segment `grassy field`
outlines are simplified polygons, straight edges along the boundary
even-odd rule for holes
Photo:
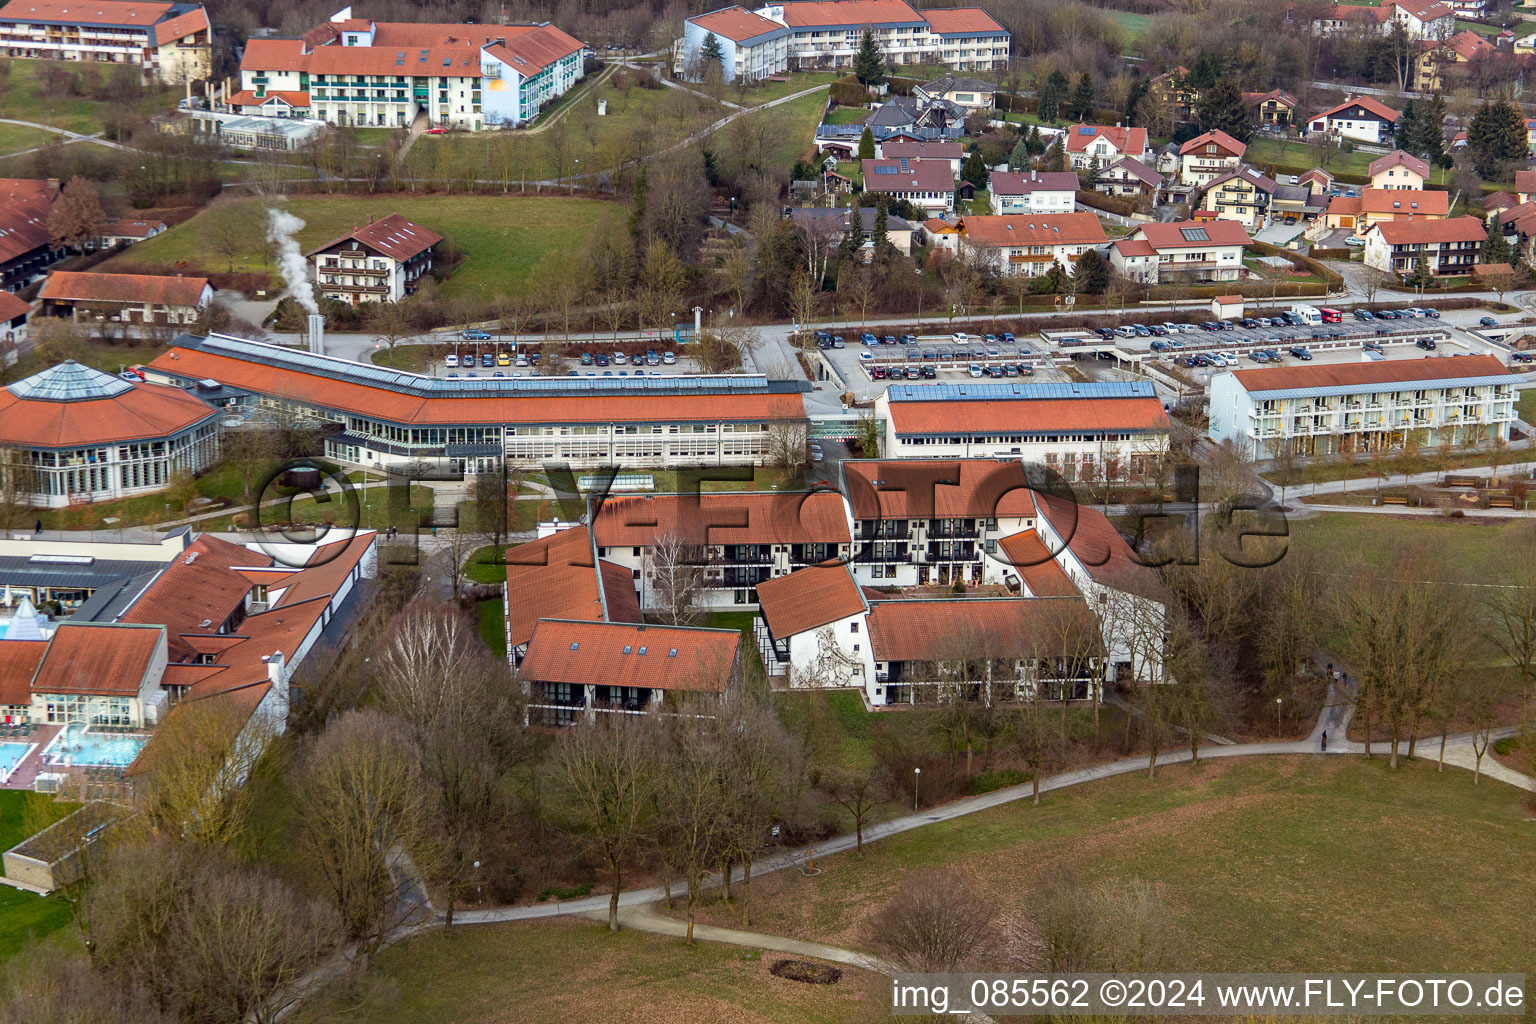
[[[0,888],[0,962],[11,957],[29,942],[59,930],[70,924],[72,916],[67,904],[55,897],[40,897],[35,894],[6,886]],[[7,850],[28,837],[33,811],[39,808],[55,820],[71,809],[71,805],[56,803],[50,798],[26,791],[0,790],[0,850]]]
[[[538,279],[581,251],[589,231],[600,221],[628,215],[623,207],[596,200],[549,196],[461,196],[380,195],[291,198],[286,208],[306,222],[298,237],[306,252],[366,222],[370,215],[400,214],[443,235],[465,257],[442,287],[446,295],[490,299],[509,293],[527,293],[535,288]],[[228,261],[207,251],[199,225],[202,218],[221,215],[206,211],[106,262],[101,269],[131,265],[170,264],[186,260],[192,270],[227,271]],[[236,271],[271,272],[273,268],[262,232],[252,230],[245,250],[233,261]],[[259,222],[264,215],[263,205],[249,202],[250,215]]]
[[[734,85],[725,92],[724,98],[744,106],[755,106],[820,85],[828,85],[844,74],[844,72],[826,71],[803,71],[787,73],[787,81],[781,82],[764,81],[750,84],[740,91]],[[825,104],[825,95],[820,98]]]
[[[1209,762],[1198,771],[1182,765],[1160,769],[1157,780],[1129,775],[1047,795],[1038,809],[1024,801],[896,836],[867,847],[863,860],[841,855],[820,860],[821,877],[779,872],[754,882],[754,929],[853,946],[868,945],[867,920],[915,869],[941,867],[986,888],[1006,915],[1025,916],[1035,879],[1050,868],[1069,865],[1084,882],[1141,879],[1157,884],[1172,920],[1168,941],[1180,970],[1531,970],[1536,925],[1528,911],[1536,892],[1528,854],[1536,829],[1518,791],[1498,784],[1474,785],[1467,771],[1436,774],[1433,764],[1415,763],[1393,774],[1378,760],[1295,758]]]
[[[1379,562],[1388,554],[1416,544],[1425,544],[1468,579],[1498,580],[1506,553],[1521,542],[1517,539],[1530,529],[1527,522],[1478,519],[1448,520],[1429,515],[1424,517],[1372,516],[1368,521],[1349,513],[1326,513],[1307,519],[1290,522],[1291,543],[1323,552],[1349,551],[1374,564]]]
[[[1520,391],[1517,403],[1517,415],[1528,424],[1536,424],[1536,386]]]
[[[12,154],[19,151],[63,140],[62,136],[38,129],[20,125],[0,124],[0,154]]]
[[[840,106],[831,110],[827,116],[827,123],[837,125],[843,125],[859,123],[871,112],[865,108]]]
[[[1150,15],[1107,9],[1104,13],[1121,26],[1125,34],[1125,42],[1134,50],[1138,49],[1140,41],[1150,27],[1152,19]]]
[[[1288,168],[1295,167],[1307,169],[1315,165],[1316,161],[1307,143],[1260,137],[1250,140],[1247,152],[1248,162],[1255,164],[1271,164]],[[1337,152],[1329,162],[1327,169],[1334,174],[1364,175],[1376,155],[1358,150],[1351,153]]]
[[[8,83],[0,94],[0,117],[48,124],[84,134],[91,134],[104,129],[112,106],[109,102],[76,96],[47,96],[42,88],[42,73],[51,62],[21,59],[0,61],[9,67]],[[147,116],[174,105],[178,97],[171,89],[158,93],[150,92],[134,103],[135,112]],[[81,72],[82,64],[70,63],[65,67],[73,73]],[[97,68],[104,81],[111,72],[110,66]]]
[[[433,493],[431,488],[421,485],[411,486],[409,506],[405,506],[392,499],[393,488],[377,485],[380,478],[376,474],[373,478],[374,486],[357,489],[357,513],[361,521],[355,525],[365,529],[378,529],[391,524],[408,535],[416,530],[423,517],[430,519],[433,506]],[[262,522],[269,523],[279,522],[290,516],[294,521],[347,523],[351,515],[351,503],[329,498],[321,500],[305,495],[291,501],[262,506]],[[199,529],[216,532],[245,529],[235,519],[245,522],[250,513],[241,513],[209,519],[198,524]],[[430,527],[422,526],[423,534],[430,532]]]
[[[109,530],[161,523],[183,514],[178,507],[167,508],[167,497],[161,493],[152,493],[119,500],[86,504],[71,508],[38,510],[37,515],[43,522],[46,529]],[[243,495],[243,482],[237,469],[226,465],[215,467],[195,480],[197,496],[239,502]],[[251,481],[253,489],[260,481],[254,476]],[[118,521],[109,523],[107,518]]]
[[[393,1024],[545,1024],[601,1021],[607,1024],[669,1024],[686,1021],[730,1021],[740,1024],[861,1024],[890,1019],[884,978],[848,969],[836,986],[807,985],[770,976],[775,957],[740,948],[709,944],[687,947],[678,941],[631,931],[609,934],[603,925],[585,921],[555,920],[545,922],[456,929],[453,934],[433,933],[386,950],[353,997],[340,984],[307,1003],[293,1019],[298,1024],[389,1021]]]
[[[477,628],[481,638],[497,655],[506,656],[506,633],[504,621],[504,599],[479,601],[476,606]]]

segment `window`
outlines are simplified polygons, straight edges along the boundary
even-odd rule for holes
[[[850,633],[855,634],[859,633],[859,624],[856,622],[850,622]]]

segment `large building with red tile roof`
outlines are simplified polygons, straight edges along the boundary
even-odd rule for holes
[[[345,428],[326,437],[324,454],[331,459],[377,469],[425,458],[445,458],[468,472],[490,471],[504,458],[523,465],[561,459],[580,466],[623,464],[627,467],[762,464],[778,431],[803,428],[805,409],[799,386],[748,374],[619,378],[493,377],[435,378],[214,334],[202,339],[185,335],[146,368],[148,379],[191,390],[208,381],[224,386],[203,394],[236,410],[257,408],[263,397],[281,400]]]
[[[0,179],[0,289],[13,292],[19,291],[42,274],[46,267],[68,255],[63,247],[54,245],[47,222],[52,206],[60,193],[56,180],[28,179]]]
[[[1443,276],[1466,276],[1482,260],[1482,246],[1488,228],[1477,218],[1470,215],[1452,218],[1381,220],[1363,233],[1365,241],[1363,260],[1367,267],[1402,277],[1414,274],[1421,260],[1432,274]],[[1445,196],[1444,192],[1424,194]],[[1414,193],[1388,193],[1406,196]]]
[[[675,51],[677,68],[695,77],[700,74],[699,55],[709,34],[714,34],[725,55],[724,78],[729,81],[737,77],[759,78],[787,71],[833,67],[851,67],[864,31],[868,29],[889,65],[938,64],[955,71],[1000,69],[1007,66],[1012,35],[982,8],[969,7],[919,11],[904,0],[789,0],[749,10],[734,6],[689,18]]]
[[[178,475],[200,473],[218,461],[220,412],[193,393],[169,386],[119,378],[69,360],[0,389],[0,448],[11,452],[12,469],[25,479],[21,489],[32,504],[42,507],[64,507],[77,502],[116,499],[165,489]]]
[[[886,389],[876,401],[876,414],[887,424],[882,450],[890,458],[1017,458],[1061,472],[1070,480],[1102,480],[1106,475],[1117,481],[1144,479],[1152,464],[1167,452],[1169,421],[1150,383],[1034,383],[1008,380],[936,384],[896,384]]]
[[[176,2],[142,2],[138,0],[91,0],[87,3],[72,3],[67,0],[13,0],[0,9],[0,56],[69,61],[88,61],[139,66],[147,78],[175,85],[207,78],[212,72],[211,54],[213,35],[208,15],[200,4]]]
[[[1079,257],[1086,251],[1106,244],[1108,239],[1096,214],[1088,211],[1066,213],[985,215],[965,217],[961,222],[960,243],[962,249],[969,250],[1001,276],[1037,277],[1048,273],[1057,265],[1070,276]]]
[[[412,222],[399,214],[390,214],[376,221],[370,217],[369,222],[307,253],[306,258],[314,265],[317,291],[324,297],[355,305],[364,302],[396,302],[415,292],[418,280],[433,269],[436,252],[444,237]]]
[[[332,124],[407,128],[422,113],[434,125],[471,130],[525,124],[582,78],[589,51],[585,44],[553,25],[474,25],[383,23],[348,17],[349,8],[299,38],[251,40],[242,57],[240,90],[228,105],[234,113],[261,113],[269,96],[282,95],[290,116],[309,117]]]
[[[1292,445],[1300,456],[1330,455],[1342,452],[1365,453],[1402,448],[1411,438],[1421,446],[1456,445],[1497,436],[1507,440],[1516,415],[1514,377],[1497,358],[1483,355],[1291,366],[1214,374],[1211,383],[1211,437],[1245,446],[1258,459],[1270,458],[1284,445]]]
[[[1252,241],[1243,224],[1235,220],[1212,220],[1140,224],[1126,237],[1110,248],[1110,263],[1125,276],[1143,283],[1156,284],[1238,281],[1244,277],[1243,251]]]
[[[112,273],[55,271],[48,276],[39,295],[44,315],[67,316],[77,320],[113,320],[125,323],[182,325],[193,324],[213,299],[214,290],[208,278],[182,275],[166,276]]]

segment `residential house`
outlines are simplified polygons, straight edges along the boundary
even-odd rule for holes
[[[76,320],[111,320],[135,324],[193,324],[212,301],[214,290],[206,277],[172,276],[55,271],[48,276],[39,295],[43,315],[66,316]]]
[[[1179,151],[1180,157],[1179,178],[1182,184],[1198,188],[1204,187],[1216,179],[1236,170],[1240,166],[1247,147],[1243,143],[1218,129],[1192,138],[1181,145]]]
[[[930,161],[948,161],[953,176],[958,179],[966,155],[964,146],[960,142],[942,141],[915,141],[905,137],[895,137],[876,144],[876,157],[883,159],[918,159]]]
[[[1382,190],[1422,190],[1430,175],[1430,168],[1427,162],[1398,148],[1388,155],[1375,159],[1368,167],[1371,188]]]
[[[922,101],[929,102],[939,100],[950,102],[968,111],[991,110],[994,106],[994,85],[972,77],[944,77],[934,81],[914,86],[912,90],[914,96]]]
[[[1324,12],[1313,24],[1319,31],[1338,34],[1359,31],[1375,35],[1388,35],[1395,25],[1401,25],[1410,39],[1423,40],[1437,40],[1450,36],[1455,30],[1456,13],[1451,6],[1436,0],[1391,0],[1376,6],[1340,4]]]
[[[716,40],[723,54],[721,71],[724,81],[755,81],[788,70],[787,44],[791,33],[787,27],[739,6],[733,6],[689,18],[684,22],[683,51],[684,72],[691,80],[698,81],[704,77],[701,52],[711,34]]]
[[[907,201],[931,214],[941,215],[955,210],[956,182],[947,160],[876,159],[860,161],[866,192],[888,195],[893,198]]]
[[[355,305],[365,302],[397,302],[414,292],[420,278],[432,271],[436,252],[444,237],[408,220],[400,214],[389,214],[351,231],[307,253],[305,258],[314,265],[317,290],[322,296]]]
[[[945,251],[953,253],[959,252],[959,242],[962,235],[964,224],[963,220],[948,221],[938,218],[930,218],[923,223],[922,227],[926,245],[933,251]]]
[[[1283,218],[1286,223],[1294,223],[1299,220],[1311,222],[1324,213],[1327,205],[1326,193],[1320,194],[1303,185],[1281,185],[1277,184],[1271,200],[1271,219]]]
[[[1075,479],[1081,466],[1093,467],[1094,478],[1120,482],[1145,479],[1153,465],[1168,451],[1169,422],[1150,382],[1095,382],[1075,384],[1068,390],[1053,385],[1010,380],[1003,383],[892,384],[875,399],[876,416],[886,424],[882,450],[888,458],[1014,458],[1062,472],[1070,465]]]
[[[220,423],[227,415],[195,393],[159,384],[125,379],[67,360],[0,389],[0,446],[13,463],[27,467],[25,478],[9,481],[16,501],[40,507],[61,508],[84,502],[114,500],[163,490],[179,477],[203,473],[218,461]]]
[[[1148,94],[1156,96],[1171,110],[1176,121],[1182,123],[1193,121],[1195,108],[1199,99],[1199,93],[1188,81],[1190,73],[1187,68],[1180,66],[1153,78],[1148,83]]]
[[[1105,167],[1126,156],[1145,161],[1149,155],[1147,132],[1145,128],[1080,124],[1072,127],[1067,131],[1065,148],[1070,168],[1076,170]]]
[[[155,236],[167,230],[165,222],[158,220],[137,220],[122,218],[108,218],[99,245],[105,249],[120,244],[127,245]]]
[[[1140,225],[1124,240],[1127,244],[1123,250],[1118,242],[1110,250],[1111,263],[1128,277],[1132,276],[1128,269],[1133,266],[1146,276],[1138,279],[1154,284],[1237,281],[1244,277],[1243,249],[1252,242],[1242,224],[1232,220],[1217,219],[1201,222],[1152,223]],[[1155,258],[1155,266],[1150,262],[1138,242],[1145,242]]]
[[[790,70],[852,66],[864,32],[869,30],[887,62],[892,65],[938,64],[955,71],[984,71],[1007,67],[1012,35],[980,7],[917,10],[903,0],[789,0],[757,8],[755,14],[788,28],[786,44]]]
[[[1536,170],[1515,170],[1515,196],[1520,204],[1536,201]]]
[[[1315,168],[1305,172],[1299,176],[1299,184],[1308,188],[1313,195],[1327,197],[1333,187],[1335,179],[1331,173],[1321,168]]]
[[[822,236],[832,245],[840,243],[850,230],[852,211],[844,207],[811,207],[791,209],[789,216],[797,226]],[[894,248],[903,255],[911,255],[913,226],[903,218],[888,213],[886,225],[886,236]],[[878,219],[878,209],[866,206],[858,211],[865,240],[863,248],[867,258],[873,254],[875,229]]]
[[[1159,280],[1159,261],[1157,251],[1146,239],[1121,238],[1114,241],[1110,246],[1109,255],[1110,262],[1119,274],[1127,280],[1143,284],[1157,284]]]
[[[279,94],[290,116],[307,117],[334,125],[408,127],[423,113],[430,125],[471,130],[525,124],[582,78],[589,50],[583,43],[551,24],[500,25],[391,23],[352,18],[349,7],[298,38],[253,38],[247,42],[240,64],[240,91],[229,102],[234,113],[259,113],[271,93]]]
[[[1430,93],[1444,91],[1459,85],[1474,65],[1514,56],[1511,51],[1502,52],[1485,37],[1469,29],[1464,29],[1438,41],[1428,41],[1414,63],[1416,87],[1421,92]]]
[[[117,0],[99,0],[83,6],[62,0],[13,0],[0,10],[0,56],[74,62],[86,61],[139,66],[147,80],[176,85],[207,79],[212,72],[212,29],[206,12],[200,4]]]
[[[1365,233],[1364,262],[1368,267],[1401,276],[1412,275],[1422,256],[1431,272],[1438,276],[1468,275],[1481,258],[1481,247],[1486,238],[1486,228],[1478,218],[1470,216],[1452,218],[1400,220],[1378,222]]]
[[[1496,209],[1490,208],[1489,219],[1497,218],[1502,234],[1520,257],[1530,263],[1536,256],[1536,249],[1531,242],[1536,236],[1536,201]]]
[[[1202,209],[1216,213],[1218,218],[1233,220],[1242,224],[1251,232],[1257,232],[1269,224],[1271,208],[1277,186],[1274,181],[1253,168],[1245,166],[1214,179],[1207,185],[1202,203]]]
[[[1282,127],[1289,126],[1293,121],[1299,102],[1296,97],[1281,89],[1275,89],[1265,92],[1246,92],[1242,94],[1244,103],[1254,121],[1261,126]]]
[[[964,218],[960,239],[960,244],[977,253],[1000,275],[1034,277],[1048,272],[1053,265],[1059,265],[1070,275],[1079,256],[1086,250],[1106,244],[1107,239],[1097,215],[1091,212],[1075,212],[1066,214],[982,216]]]
[[[0,291],[0,366],[9,366],[15,363],[20,355],[19,347],[27,335],[27,322],[33,311],[32,305],[11,292]]]
[[[1093,183],[1094,191],[1107,195],[1139,199],[1154,195],[1162,184],[1163,176],[1139,160],[1131,157],[1125,157],[1102,169],[1095,177]]]
[[[1495,437],[1507,440],[1515,415],[1515,378],[1494,355],[1463,355],[1438,358],[1303,365],[1214,373],[1210,385],[1210,437],[1240,444],[1258,459],[1270,458],[1286,444],[1302,456],[1401,450],[1411,438],[1424,447],[1458,446]]]
[[[1374,144],[1380,144],[1391,141],[1400,112],[1369,96],[1356,96],[1308,118],[1307,130],[1312,133],[1325,133],[1335,137]]]
[[[1332,197],[1328,204],[1324,226],[1328,229],[1352,229],[1361,236],[1372,225],[1386,221],[1425,219],[1443,219],[1448,215],[1450,195],[1445,191],[1399,190],[1362,188],[1357,196],[1341,195]]]
[[[1075,195],[1080,182],[1074,172],[1042,172],[1031,170],[1026,172],[994,171],[990,173],[989,188],[991,207],[995,214],[1024,213],[1070,213],[1075,211]]]

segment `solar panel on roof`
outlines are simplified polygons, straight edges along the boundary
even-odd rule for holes
[[[1078,134],[1082,136],[1092,136],[1096,134],[1096,126],[1078,126]]]
[[[1209,241],[1210,237],[1206,229],[1202,228],[1180,228],[1181,234],[1186,241],[1196,242],[1201,241]]]
[[[974,383],[960,384],[904,385],[889,389],[890,400],[923,402],[965,400],[1013,400],[1091,398],[1153,398],[1156,394],[1150,382],[1134,382],[1038,383],[988,384]]]

